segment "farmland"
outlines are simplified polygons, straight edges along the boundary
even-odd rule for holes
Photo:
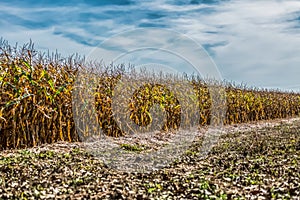
[[[182,198],[195,199],[290,199],[299,199],[300,175],[299,163],[300,157],[299,151],[300,137],[299,131],[300,123],[298,118],[296,121],[279,123],[274,126],[274,122],[269,122],[269,125],[257,126],[250,128],[246,125],[228,126],[228,134],[223,136],[205,159],[200,159],[198,141],[194,143],[188,151],[177,161],[162,170],[144,174],[120,172],[107,167],[93,155],[87,153],[80,143],[61,143],[20,150],[8,150],[0,152],[0,171],[1,177],[0,184],[1,198],[25,198],[29,197],[42,198],[54,198],[63,199],[69,197],[76,199],[88,198],[117,199],[125,198],[146,199],[178,199]],[[242,130],[237,132],[236,128]]]
[[[1,39],[0,58],[0,141],[1,145],[0,162],[0,198],[27,198],[31,197],[42,198],[64,198],[68,197],[81,198],[99,197],[106,198],[130,198],[145,199],[149,198],[172,199],[188,198],[217,199],[245,199],[261,197],[267,199],[299,199],[300,176],[299,159],[300,138],[299,133],[299,120],[269,126],[257,127],[242,132],[243,125],[261,122],[266,123],[285,118],[298,118],[300,108],[300,95],[296,93],[289,93],[276,90],[265,90],[226,83],[207,82],[197,77],[168,76],[154,77],[168,83],[174,81],[182,82],[187,81],[193,89],[195,95],[188,97],[198,105],[199,117],[196,122],[201,131],[213,123],[230,127],[238,127],[235,131],[227,130],[205,158],[201,158],[200,149],[203,139],[201,135],[182,156],[163,169],[146,174],[121,172],[109,168],[92,154],[86,152],[82,146],[82,139],[89,136],[88,127],[76,129],[74,115],[84,120],[89,118],[80,115],[80,110],[72,109],[72,100],[77,73],[86,68],[83,59],[77,56],[62,58],[57,54],[44,55],[34,50],[34,46],[30,43],[20,47],[13,47]],[[141,87],[133,96],[130,102],[123,100],[129,109],[130,120],[143,127],[154,121],[149,114],[150,107],[158,103],[166,112],[166,119],[160,131],[164,133],[175,132],[183,122],[180,117],[185,106],[189,109],[196,108],[184,102],[179,102],[175,95],[163,85],[149,83]],[[98,72],[97,84],[93,91],[95,101],[96,117],[98,124],[106,135],[117,139],[126,134],[113,117],[112,108],[113,89],[122,77],[136,75],[133,68],[124,65],[112,66],[100,66],[96,63],[90,63]],[[220,116],[215,116],[211,112],[212,105],[216,105],[210,94],[212,88],[220,88],[222,99],[226,101],[226,108]],[[121,148],[138,153],[144,149],[140,147],[122,143]],[[184,119],[186,123],[192,122],[193,116],[188,114]],[[77,97],[78,102],[86,101],[79,91]],[[64,150],[56,150],[61,146],[65,146]],[[88,76],[80,81],[90,80]]]

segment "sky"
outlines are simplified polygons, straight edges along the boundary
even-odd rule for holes
[[[239,84],[243,83],[251,87],[267,88],[300,91],[300,0],[294,0],[102,0],[96,1],[78,0],[68,1],[64,0],[58,1],[43,0],[39,1],[27,0],[22,1],[10,0],[0,0],[0,36],[14,46],[16,42],[21,45],[32,40],[38,50],[45,52],[50,51],[57,51],[64,55],[71,55],[75,53],[87,56],[103,43],[118,34],[142,28],[156,28],[162,30],[171,30],[185,35],[204,48],[211,57],[223,79]],[[132,44],[127,41],[125,37],[121,44]],[[153,37],[150,41],[162,39]],[[193,51],[185,49],[187,54]]]

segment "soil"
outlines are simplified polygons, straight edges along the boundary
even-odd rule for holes
[[[118,199],[300,199],[300,132],[300,118],[292,118],[283,120],[263,121],[247,124],[231,125],[222,127],[222,134],[206,156],[202,156],[202,147],[203,137],[209,127],[203,128],[197,132],[195,141],[177,158],[163,168],[145,173],[122,171],[110,167],[86,147],[85,143],[72,143],[60,142],[53,144],[46,144],[32,148],[17,150],[6,150],[0,152],[0,199]],[[136,136],[115,140],[114,145],[123,145],[138,147],[132,150],[134,155],[156,151],[171,142],[174,134],[153,133],[153,137],[149,138]]]

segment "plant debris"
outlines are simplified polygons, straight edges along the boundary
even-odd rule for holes
[[[0,151],[0,199],[91,199],[207,199],[300,199],[300,170],[299,166],[300,156],[300,136],[299,132],[300,124],[298,120],[287,123],[278,123],[274,126],[248,129],[244,131],[231,131],[227,130],[227,134],[222,136],[218,142],[204,159],[198,154],[201,147],[201,140],[195,141],[186,153],[171,164],[163,169],[147,173],[133,173],[121,172],[107,167],[103,162],[87,152],[83,147],[82,143],[55,143],[27,149]]]

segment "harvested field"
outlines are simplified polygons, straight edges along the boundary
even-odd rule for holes
[[[169,166],[163,169],[146,174],[121,172],[107,167],[102,162],[84,149],[82,143],[71,143],[61,142],[53,144],[48,144],[37,147],[19,150],[6,150],[0,152],[0,199],[33,199],[37,198],[46,199],[88,199],[92,198],[111,199],[300,199],[300,169],[299,165],[300,157],[300,119],[295,119],[285,120],[267,121],[248,124],[233,125],[224,127],[226,134],[221,137],[218,143],[209,153],[205,159],[201,159],[199,152],[201,145],[201,139],[194,142],[188,151]]]

